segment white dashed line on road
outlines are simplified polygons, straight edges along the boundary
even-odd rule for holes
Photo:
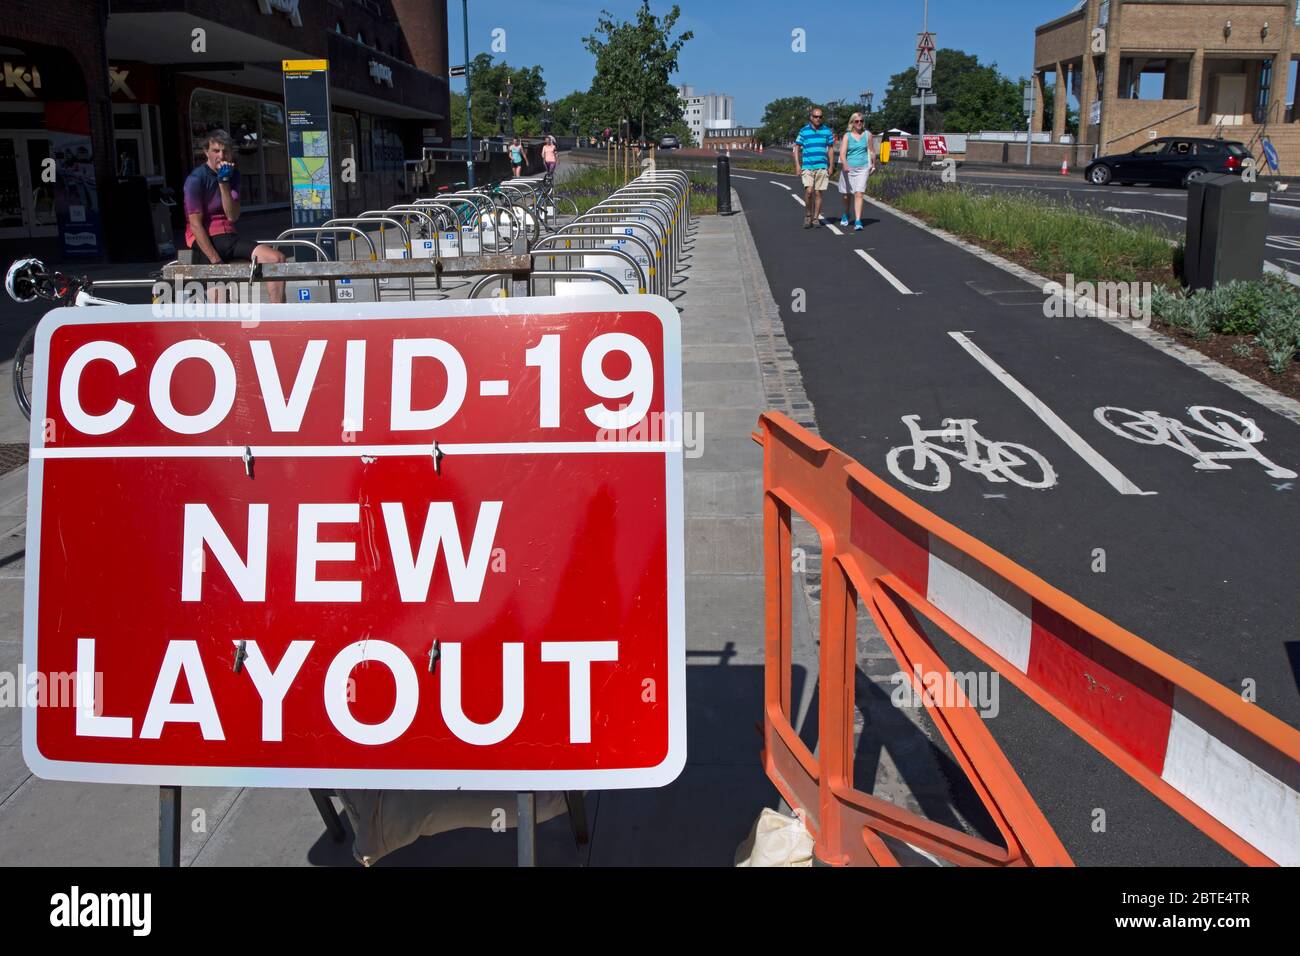
[[[769,180],[771,184],[779,186],[787,190],[792,188],[788,185],[779,181]]]
[[[1118,207],[1106,207],[1103,211],[1116,213],[1138,215],[1152,215],[1175,219],[1182,221],[1186,221],[1186,217],[1175,214],[1154,210],[1142,209],[1134,209]]]
[[[742,175],[734,173],[730,173],[731,177],[740,179],[749,180],[757,180],[757,177],[747,176]]]
[[[1018,398],[1068,446],[1120,493],[1127,495],[1153,495],[1158,493],[1142,491],[1097,451],[1052,410],[961,332],[952,331],[948,333],[962,348],[988,370]]]
[[[835,225],[831,223],[827,223],[826,227],[836,234],[838,236],[842,236],[843,234],[841,230]]]
[[[862,258],[879,274],[883,277],[899,292],[906,295],[916,294],[905,285],[864,250],[860,248],[853,250]]]

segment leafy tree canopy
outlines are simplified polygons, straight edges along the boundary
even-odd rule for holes
[[[967,133],[983,130],[1012,130],[1024,128],[1021,82],[999,74],[996,64],[981,65],[977,57],[959,50],[945,48],[937,51],[933,80],[933,91],[938,103],[926,108],[926,129],[934,132]],[[910,100],[915,94],[916,71],[914,66],[891,77],[880,109],[872,114],[870,124],[873,129],[880,130],[896,127],[916,132],[919,120],[919,108],[911,105]]]
[[[677,69],[680,50],[694,35],[688,30],[673,38],[673,31],[680,16],[680,8],[675,3],[662,18],[652,14],[649,0],[642,0],[634,21],[616,21],[608,11],[602,10],[593,33],[583,38],[586,48],[596,57],[595,74],[589,96],[593,97],[592,114],[605,120],[602,126],[616,127],[619,121],[628,121],[632,137],[653,136],[675,123],[682,115],[681,102],[671,76]]]

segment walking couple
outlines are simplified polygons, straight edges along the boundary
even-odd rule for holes
[[[825,124],[822,108],[814,107],[810,112],[810,122],[799,131],[793,149],[796,170],[801,176],[805,192],[805,210],[804,229],[821,225],[822,192],[828,187],[830,177],[835,168],[835,135]],[[844,212],[839,224],[846,228],[849,224],[850,196],[853,200],[853,231],[862,231],[862,207],[868,176],[874,168],[874,153],[871,136],[860,113],[855,112],[850,119],[848,130],[840,140],[838,149],[840,172],[838,187],[844,201]]]

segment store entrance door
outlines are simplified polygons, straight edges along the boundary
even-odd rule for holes
[[[54,237],[58,235],[53,182],[46,182],[42,174],[51,155],[51,141],[46,133],[0,132],[0,238]]]

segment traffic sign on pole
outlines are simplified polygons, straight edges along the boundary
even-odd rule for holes
[[[925,93],[912,97],[910,102],[912,106],[933,105],[937,104],[937,95],[929,93]]]
[[[262,306],[251,325],[218,304],[159,317],[149,305],[54,310],[39,325],[30,469],[23,659],[34,673],[66,676],[71,700],[48,694],[23,713],[23,753],[35,774],[54,779],[171,785],[538,790],[660,786],[677,777],[685,758],[682,444],[691,441],[682,418],[680,332],[675,308],[655,296]]]

